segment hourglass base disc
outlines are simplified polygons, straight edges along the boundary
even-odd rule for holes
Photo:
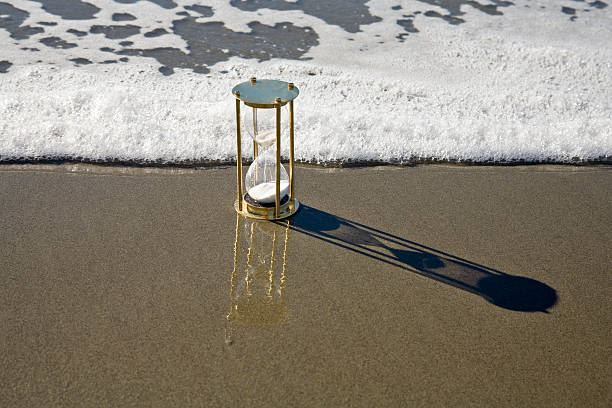
[[[239,211],[238,200],[235,201],[234,206],[235,210],[240,214],[248,218],[267,220],[277,220],[286,218],[292,216],[299,210],[300,204],[296,198],[291,200],[287,200],[279,206],[279,212],[278,216],[275,216],[275,206],[269,207],[262,207],[251,205],[243,199],[242,211]]]

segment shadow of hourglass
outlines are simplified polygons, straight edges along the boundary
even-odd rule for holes
[[[348,219],[343,218],[305,205],[292,221],[291,228],[299,232],[350,251],[438,281],[480,296],[495,305],[505,309],[524,312],[545,312],[556,304],[558,297],[555,289],[539,281],[527,277],[512,275],[453,255]]]
[[[287,321],[290,313],[285,300],[285,290],[287,282],[287,258],[290,230],[290,220],[274,223],[252,219],[247,219],[237,214],[234,248],[234,264],[231,276],[230,303],[227,314],[226,343],[231,343],[238,327],[257,328],[279,325]]]

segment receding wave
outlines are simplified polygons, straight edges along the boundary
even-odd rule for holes
[[[301,90],[296,102],[296,160],[321,165],[401,164],[431,162],[495,163],[566,163],[609,162],[612,155],[612,68],[610,10],[604,2],[581,3],[581,8],[531,5],[530,1],[494,3],[421,1],[390,6],[385,1],[347,2],[347,6],[311,7],[305,2],[248,2],[118,1],[110,7],[106,0],[42,2],[0,2],[0,40],[3,56],[0,65],[0,162],[60,160],[118,163],[195,166],[235,163],[235,128],[232,86],[253,76],[293,81]],[[248,162],[252,143],[243,140]]]

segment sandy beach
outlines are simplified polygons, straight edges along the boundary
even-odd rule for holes
[[[607,0],[559,2],[524,0],[480,2],[452,0],[251,1],[135,0],[0,0],[0,408],[43,407],[581,407],[612,407],[611,313],[612,217],[612,4]],[[237,161],[251,161],[258,164],[242,171],[247,214],[269,217],[278,200],[277,215],[291,215],[297,206],[284,192],[295,191],[301,207],[293,218],[270,223],[243,218],[235,212]],[[271,165],[281,159],[297,163],[290,177]]]
[[[0,405],[5,407],[58,406],[442,406],[609,406],[611,402],[610,319],[610,228],[612,177],[609,167],[533,166],[502,167],[437,165],[348,169],[297,168],[297,195],[304,207],[291,223],[255,225],[278,240],[276,268],[283,268],[281,279],[282,301],[272,308],[238,309],[243,319],[228,318],[236,303],[234,295],[243,289],[241,264],[248,255],[244,233],[236,244],[237,217],[233,209],[235,167],[198,170],[140,168],[80,165],[5,165],[0,168],[1,213],[0,332],[1,350]]]

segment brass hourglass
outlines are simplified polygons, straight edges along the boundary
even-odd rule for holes
[[[238,85],[231,89],[236,98],[237,141],[237,197],[234,206],[238,213],[250,218],[273,220],[285,218],[295,214],[299,208],[300,203],[294,196],[294,119],[293,100],[299,95],[299,90],[294,84],[276,80],[259,80],[253,78]],[[243,181],[242,169],[241,102],[245,105],[244,125],[253,140],[253,161]],[[281,139],[287,127],[289,131],[289,174],[281,163]],[[288,126],[283,126],[288,117]],[[289,109],[288,115],[286,111],[287,105]],[[281,113],[285,109],[285,116]]]

